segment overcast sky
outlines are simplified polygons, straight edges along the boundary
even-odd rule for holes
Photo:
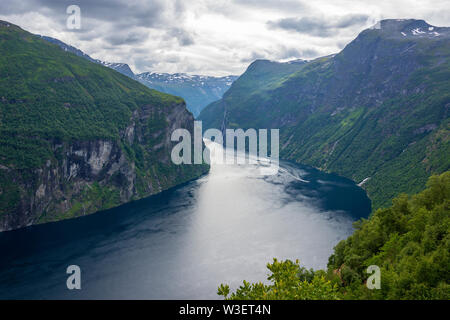
[[[0,19],[14,23],[31,32],[57,38],[80,49],[94,58],[112,62],[127,62],[134,72],[184,72],[194,74],[221,75],[242,73],[251,61],[260,58],[283,61],[298,58],[309,59],[338,52],[362,30],[374,24],[377,20],[387,18],[412,18],[423,19],[434,26],[450,26],[449,0],[360,0],[356,1],[344,0],[325,1],[321,0],[121,0],[83,0],[79,1],[51,0],[0,0]],[[73,3],[81,8],[81,30],[71,30],[66,27],[66,8]]]

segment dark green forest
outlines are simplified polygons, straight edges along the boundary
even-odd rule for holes
[[[40,167],[51,155],[49,141],[66,141],[89,140],[100,138],[105,139],[118,139],[120,131],[128,125],[133,111],[147,105],[164,110],[175,104],[183,103],[182,99],[149,89],[121,74],[62,50],[56,45],[50,43],[13,25],[6,28],[3,24],[0,28],[0,133],[0,162],[5,165],[12,165],[19,170]]]
[[[117,206],[125,202],[142,198],[195,178],[208,171],[209,165],[177,166],[170,162],[170,149],[166,137],[170,135],[171,118],[178,117],[179,125],[190,129],[193,125],[193,116],[186,110],[184,99],[156,91],[111,69],[63,50],[58,46],[7,22],[0,21],[0,221],[4,220],[8,228],[31,223],[40,223],[76,217]],[[76,177],[63,176],[66,168],[71,165],[81,166],[83,156],[67,159],[71,149],[82,146],[86,148],[108,142],[113,152],[119,158],[123,154],[125,159],[119,160],[111,170],[112,161],[96,177],[87,169],[80,169]],[[36,191],[41,184],[48,191],[39,209],[33,207]],[[125,130],[131,126],[133,131],[132,139],[126,137]],[[42,174],[43,170],[49,170],[47,174]]]

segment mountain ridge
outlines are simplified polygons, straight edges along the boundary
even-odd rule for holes
[[[7,22],[0,21],[0,125],[0,231],[15,229],[29,225],[77,217],[146,197],[198,177],[208,171],[208,165],[176,165],[171,162],[170,154],[174,144],[171,140],[171,134],[175,129],[184,128],[193,133],[194,119],[182,99],[153,90],[111,69],[60,49],[60,47]]]
[[[205,106],[214,101],[219,100],[230,87],[233,82],[237,77],[232,75],[228,76],[220,77],[197,75],[190,75],[183,73],[168,74],[168,73],[145,72],[135,75],[136,80],[151,88],[167,93],[182,97],[185,99],[190,111],[196,116],[198,116]]]
[[[374,207],[387,206],[390,200],[400,192],[415,193],[423,189],[429,175],[449,170],[450,138],[449,132],[450,96],[450,56],[449,27],[435,27],[425,35],[423,29],[433,27],[418,20],[383,20],[378,25],[363,31],[338,54],[319,58],[309,61],[290,73],[281,74],[277,64],[270,64],[274,70],[267,75],[259,75],[258,63],[252,63],[244,74],[236,80],[222,99],[207,106],[199,116],[204,128],[280,128],[280,154],[283,158],[300,162],[328,171],[334,172],[352,179],[364,187],[373,201]],[[401,35],[409,29],[411,36]],[[434,36],[432,30],[438,30],[439,36]]]
[[[220,77],[199,75],[190,75],[183,73],[176,73],[172,74],[166,73],[148,72],[144,72],[136,74],[132,71],[128,64],[103,61],[98,59],[94,59],[82,51],[55,38],[39,35],[42,39],[58,45],[62,50],[71,52],[92,62],[101,64],[140,82],[150,88],[166,93],[182,97],[187,103],[188,110],[197,116],[204,107],[210,103],[221,98],[223,94],[230,87],[232,82],[238,77],[233,75]]]

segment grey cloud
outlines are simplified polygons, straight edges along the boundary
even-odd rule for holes
[[[80,29],[85,31],[83,31],[78,33],[77,38],[82,41],[89,41],[94,40],[98,38],[102,37],[102,34],[98,32],[94,29],[82,29]]]
[[[368,20],[370,16],[363,14],[351,14],[339,17],[335,23],[335,27],[338,28],[347,28],[356,25],[361,25],[365,24]]]
[[[295,10],[307,10],[308,6],[305,1],[297,0],[280,0],[276,1],[270,0],[233,0],[234,3],[240,5],[253,6],[259,8],[263,8],[276,9],[282,11],[286,10],[290,11]]]
[[[282,48],[278,54],[277,55],[277,59],[286,59],[296,57],[300,57],[301,53],[301,52],[299,49],[295,48]]]
[[[139,70],[152,70],[154,66],[158,63],[158,61],[147,59],[149,58],[136,58],[134,62],[135,67]]]
[[[169,3],[163,0],[151,0],[138,2],[125,0],[79,0],[75,2],[81,9],[81,30],[71,30],[78,33],[90,33],[90,31],[103,32],[106,24],[112,25],[113,30],[107,30],[113,33],[120,32],[125,29],[131,30],[137,27],[152,28],[164,28],[174,24],[183,13],[184,7],[178,0],[174,2]],[[0,12],[5,15],[18,14],[22,14],[32,12],[37,12],[49,17],[61,26],[62,31],[70,31],[65,28],[66,20],[68,16],[66,10],[68,6],[74,4],[74,0],[28,0],[23,2],[13,1],[0,2]],[[89,40],[87,35],[85,35],[85,40]],[[125,37],[124,42],[128,41]]]
[[[267,55],[264,53],[254,51],[250,53],[251,54],[245,57],[240,59],[241,62],[246,63],[251,62],[255,60],[262,59],[266,59]]]
[[[349,14],[344,16],[324,17],[318,17],[286,18],[273,21],[268,21],[267,24],[270,28],[276,28],[288,30],[319,37],[328,37],[336,33],[339,29],[343,29],[355,26],[359,26],[365,24],[369,18],[369,15],[359,14]]]
[[[304,48],[306,49],[298,48],[284,48],[284,47],[279,50],[278,56],[277,54],[276,58],[282,60],[290,58],[300,58],[304,59],[309,58],[316,57],[320,54],[319,53],[318,51],[312,48]]]
[[[165,58],[165,62],[170,63],[177,63],[181,61],[181,58],[177,56],[173,55],[169,55]]]
[[[317,50],[313,49],[305,49],[300,51],[300,57],[305,58],[313,58],[319,56],[320,53]]]
[[[185,1],[179,0],[168,1],[160,0],[132,1],[128,0],[76,0],[37,0],[16,1],[2,0],[0,4],[0,13],[4,15],[22,14],[38,12],[60,25],[61,31],[75,33],[78,40],[87,42],[100,38],[104,40],[103,49],[111,46],[132,45],[145,42],[151,29],[159,31],[162,39],[167,41],[173,38],[177,39],[178,43],[182,46],[193,45],[194,37],[182,28],[183,20],[186,9]],[[68,16],[66,12],[67,7],[75,3],[81,10],[81,29],[70,30],[66,28],[66,20]]]
[[[151,70],[163,72],[206,72],[210,74],[238,73],[244,70],[248,62],[258,59],[284,60],[294,58],[308,59],[334,52],[345,46],[367,23],[368,15],[362,14],[333,15],[332,7],[339,7],[339,12],[353,12],[355,6],[352,1],[344,0],[331,2],[302,0],[201,0],[197,1],[171,0],[0,0],[0,14],[2,18],[33,32],[54,37],[78,47],[93,57],[104,60],[128,62],[133,69],[141,72]],[[364,0],[360,13],[366,13],[377,19],[384,15],[400,17],[411,16],[432,19],[431,23],[437,25],[447,25],[449,15],[441,1],[421,0],[422,6],[399,6],[395,2],[381,1],[375,3]],[[66,25],[66,7],[75,3],[81,7],[82,30],[67,30]],[[297,34],[306,34],[322,38],[311,39],[304,37],[299,41]],[[253,37],[246,41],[242,36],[248,32]],[[239,23],[251,30],[239,30]],[[209,22],[211,30],[205,30]],[[202,22],[197,25],[196,18]],[[364,3],[370,4],[364,9]],[[292,33],[286,36],[286,30]]]
[[[181,46],[188,46],[194,44],[194,39],[192,35],[185,30],[180,28],[173,28],[167,32],[167,36],[170,38],[176,38]]]
[[[98,0],[94,1],[88,0],[79,0],[75,2],[72,0],[30,0],[23,2],[11,1],[0,4],[0,8],[2,13],[7,15],[12,14],[19,14],[29,12],[39,12],[52,13],[52,18],[63,21],[67,19],[66,8],[70,5],[76,4],[81,8],[82,19],[85,17],[110,22],[114,22],[123,25],[148,26],[153,26],[161,21],[162,14],[166,8],[165,4],[163,0],[152,0],[140,2],[132,2],[124,0]]]
[[[112,45],[117,45],[132,44],[144,42],[147,38],[148,37],[148,33],[144,31],[138,31],[134,30],[136,31],[129,31],[131,32],[125,31],[112,33],[103,38]]]

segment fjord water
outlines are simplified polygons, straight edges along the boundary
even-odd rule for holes
[[[235,288],[245,279],[251,281],[266,279],[267,273],[266,264],[274,257],[281,259],[299,259],[306,268],[324,268],[335,244],[352,233],[352,221],[369,215],[370,202],[364,191],[349,180],[296,164],[281,162],[277,175],[261,176],[258,170],[260,165],[230,165],[212,164],[210,173],[196,180],[145,199],[85,217],[0,233],[0,298],[27,299],[216,299],[217,286],[224,281]],[[66,286],[66,267],[77,264],[81,269],[81,290],[68,290]],[[218,151],[219,145],[209,142],[208,146]]]

